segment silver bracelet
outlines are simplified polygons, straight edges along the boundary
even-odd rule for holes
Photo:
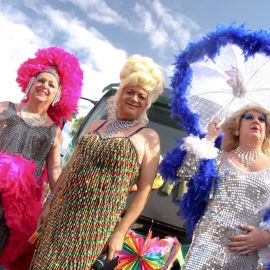
[[[48,199],[52,201],[54,201],[56,198],[56,196],[51,193],[50,192],[47,196],[47,200]]]

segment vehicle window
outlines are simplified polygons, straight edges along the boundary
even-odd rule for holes
[[[170,109],[167,107],[162,106],[161,104],[155,103],[150,109],[148,112],[149,124],[147,125],[157,131],[160,137],[161,149],[161,154],[165,153],[171,149],[175,146],[176,140],[176,138],[181,137],[183,137],[185,134],[177,124],[176,120],[171,118],[170,115]]]
[[[99,102],[95,105],[85,118],[84,122],[82,124],[77,133],[72,139],[66,151],[66,152],[61,161],[61,166],[62,168],[67,164],[71,157],[75,149],[77,143],[80,137],[84,135],[88,128],[89,124],[96,120],[102,119],[106,119],[107,115],[106,104],[107,98],[111,96],[112,95],[108,94],[104,96],[103,96]]]

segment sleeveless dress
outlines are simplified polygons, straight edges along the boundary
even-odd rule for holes
[[[49,127],[36,127],[27,125],[23,119],[18,116],[15,108],[15,104],[9,102],[6,108],[0,114],[0,192],[1,196],[0,215],[0,264],[7,265],[12,262],[27,249],[27,240],[35,230],[36,222],[41,210],[42,204],[43,187],[42,174],[47,156],[53,144],[57,126],[53,125]],[[19,268],[13,268],[18,270]]]
[[[127,137],[121,137],[102,139],[97,130],[84,135],[81,139],[77,147],[77,153],[76,160],[70,168],[62,186],[57,195],[56,199],[52,204],[51,211],[46,225],[41,236],[32,261],[31,269],[45,270],[50,269],[90,269],[94,261],[101,253],[109,237],[113,231],[125,207],[130,185],[135,183],[139,175],[140,167],[136,150],[130,138],[134,134],[139,130]]]
[[[191,245],[188,253],[186,257],[186,262],[183,268],[185,270],[221,270],[253,270],[258,269],[259,256],[257,251],[245,256],[241,256],[229,250],[227,246],[228,242],[228,237],[232,235],[245,234],[245,231],[241,230],[240,225],[243,224],[259,227],[265,209],[269,203],[270,193],[270,168],[257,172],[246,172],[239,169],[229,158],[219,165],[219,172],[220,178],[217,189],[213,193],[208,203],[207,210],[196,226]],[[267,251],[270,256],[270,249]]]

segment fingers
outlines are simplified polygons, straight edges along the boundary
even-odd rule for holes
[[[113,249],[109,247],[108,252],[107,262],[108,261],[110,261],[117,257],[117,255],[119,251],[115,249]]]
[[[254,231],[256,228],[257,227],[246,225],[241,225],[241,229],[244,230],[248,232]]]
[[[247,239],[247,235],[233,235],[235,236],[230,236],[229,239],[231,242],[232,244],[232,242],[245,241]]]
[[[242,246],[240,247],[230,247],[230,250],[237,253],[239,255],[247,255],[253,251],[248,247],[246,246]]]
[[[236,245],[232,243],[228,244],[229,249],[234,252],[235,252],[239,255],[247,255],[255,250],[251,247],[243,243],[240,244],[238,241],[237,245]]]

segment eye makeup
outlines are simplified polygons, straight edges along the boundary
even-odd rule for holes
[[[256,116],[255,116],[251,113],[245,113],[242,117],[242,119],[249,120],[254,120],[256,118],[260,121],[258,122],[262,122],[264,123],[266,122],[266,118],[265,115],[261,114],[256,117]]]

